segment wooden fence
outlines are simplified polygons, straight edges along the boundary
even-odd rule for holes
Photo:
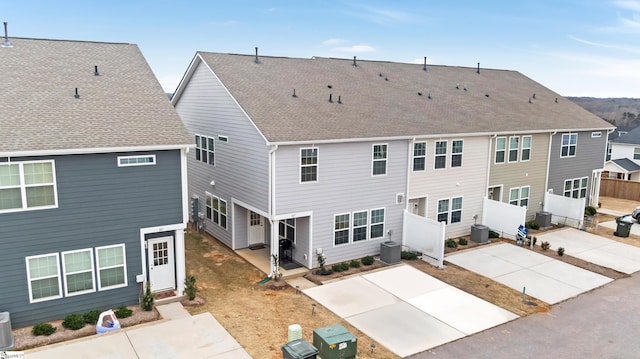
[[[617,198],[631,200],[640,201],[640,182],[624,180],[601,178],[600,196]]]

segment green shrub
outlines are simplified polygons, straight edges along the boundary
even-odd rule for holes
[[[489,238],[500,238],[500,234],[499,233],[492,230],[490,230],[489,233]]]
[[[88,312],[83,314],[83,319],[85,323],[90,324],[96,324],[102,311],[100,310],[92,310]]]
[[[125,318],[129,317],[133,314],[132,310],[123,305],[118,308],[119,309],[114,310],[114,312],[117,318]]]
[[[351,266],[349,267],[355,268],[359,268],[361,265],[360,261],[354,260],[352,260],[349,265]]]
[[[331,268],[332,271],[335,272],[341,272],[343,271],[342,268],[341,264],[333,264]]]
[[[340,268],[341,266],[342,271],[348,271],[350,267],[349,263],[345,262],[341,262],[343,263],[340,263]]]
[[[50,324],[48,323],[37,323],[39,324],[35,324],[32,328],[32,334],[36,336],[48,336],[54,333],[57,329]]]
[[[548,250],[550,247],[550,243],[548,241],[545,241],[541,242],[541,248],[544,250]]]
[[[79,314],[72,314],[65,317],[62,323],[62,327],[72,330],[76,330],[80,329],[86,325],[84,324],[86,324],[84,320],[83,315]]]
[[[532,238],[532,245],[535,246],[537,242],[537,238],[538,237],[534,236]]]
[[[461,245],[467,245],[468,243],[467,239],[463,237],[460,237],[458,240],[458,244]]]
[[[454,239],[450,238],[446,240],[445,245],[448,248],[457,248],[458,244]]]
[[[525,223],[525,225],[526,228],[537,230],[540,229],[540,226],[538,222],[534,220],[532,220]]]
[[[196,294],[198,290],[196,286],[196,277],[193,275],[187,275],[184,282],[185,286],[185,293],[188,297],[189,300],[194,300],[196,296]]]
[[[593,216],[597,213],[597,209],[595,207],[591,206],[587,206],[586,208],[585,206],[585,215],[589,216]]]
[[[371,265],[374,263],[374,259],[373,256],[366,256],[361,259],[361,263],[366,266]]]
[[[557,250],[558,257],[559,256],[563,256],[565,251],[566,250],[562,247],[559,247]]]
[[[408,251],[402,251],[401,254],[401,259],[408,260],[414,260],[418,257],[416,253]]]
[[[151,291],[150,288],[150,283],[148,282],[147,281],[146,288],[144,295],[142,296],[140,304],[144,311],[150,311],[153,309],[154,301],[154,296]]]

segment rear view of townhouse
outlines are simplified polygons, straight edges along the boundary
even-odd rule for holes
[[[186,183],[186,152],[192,145],[191,138],[136,45],[131,44],[12,38],[12,47],[0,47],[0,71],[3,77],[0,85],[3,101],[0,112],[0,270],[3,288],[0,292],[0,311],[10,313],[12,325],[17,327],[62,318],[67,315],[97,309],[102,310],[138,303],[141,290],[147,282],[153,291],[181,290],[185,275],[184,250],[184,232],[188,218]]]
[[[271,247],[271,254],[280,254],[278,247],[283,240],[293,243],[293,260],[309,268],[318,266],[317,255],[323,253],[328,264],[379,253],[382,241],[404,242],[406,216],[417,216],[432,222],[445,222],[447,237],[467,234],[475,221],[481,224],[484,198],[527,207],[527,218],[532,219],[540,208],[545,191],[589,198],[593,184],[592,172],[602,170],[609,124],[518,72],[471,67],[455,67],[314,57],[309,59],[258,56],[257,48],[255,56],[197,52],[171,100],[194,140],[197,148],[188,158],[189,193],[197,205],[202,228],[232,248],[241,249],[260,243]]]

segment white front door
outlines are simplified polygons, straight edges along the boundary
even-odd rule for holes
[[[162,238],[148,239],[148,256],[149,278],[152,293],[153,292],[175,289],[175,278],[174,269],[175,265],[174,261],[173,238],[171,237],[160,237]]]
[[[265,236],[264,223],[263,217],[259,214],[252,211],[251,210],[249,219],[248,242],[250,246],[254,244],[260,244],[264,243]]]

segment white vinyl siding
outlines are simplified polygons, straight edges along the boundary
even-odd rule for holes
[[[413,171],[424,171],[426,168],[426,142],[415,142],[413,150]]]
[[[531,152],[532,140],[532,136],[522,136],[522,144],[521,157],[521,161],[525,162],[530,160]]]
[[[437,169],[441,169],[446,167],[447,142],[448,141],[436,141],[435,143],[434,158],[434,168]]]
[[[105,290],[123,287],[127,285],[126,255],[124,243],[110,246],[96,247],[98,287],[99,290]]]
[[[585,198],[587,193],[588,177],[583,177],[581,178],[569,179],[565,180],[564,185],[564,189],[563,194],[565,197],[578,198]]]
[[[62,287],[59,268],[59,257],[58,253],[53,253],[35,256],[26,257],[26,266],[28,285],[30,303],[34,303],[63,297],[62,296]]]
[[[57,207],[57,191],[55,179],[55,170],[54,161],[13,162],[0,164],[0,213],[36,209],[44,209]]]
[[[156,155],[140,155],[138,156],[118,156],[117,159],[118,167],[139,166],[152,165],[156,165]]]
[[[387,144],[374,144],[372,151],[372,176],[382,175],[386,175],[387,165]]]
[[[561,151],[561,157],[575,157],[577,149],[577,134],[573,133],[568,134],[562,134]]]
[[[78,294],[90,293],[95,291],[93,251],[91,248],[72,251],[62,252],[62,263],[63,275],[65,286],[65,296],[80,295]]]
[[[300,182],[316,182],[318,179],[318,148],[302,148],[300,151]]]
[[[497,137],[496,140],[495,161],[496,164],[501,163],[505,163],[506,147],[506,137]]]
[[[462,165],[463,146],[464,142],[463,140],[453,140],[452,142],[451,155],[451,167],[461,167]]]

